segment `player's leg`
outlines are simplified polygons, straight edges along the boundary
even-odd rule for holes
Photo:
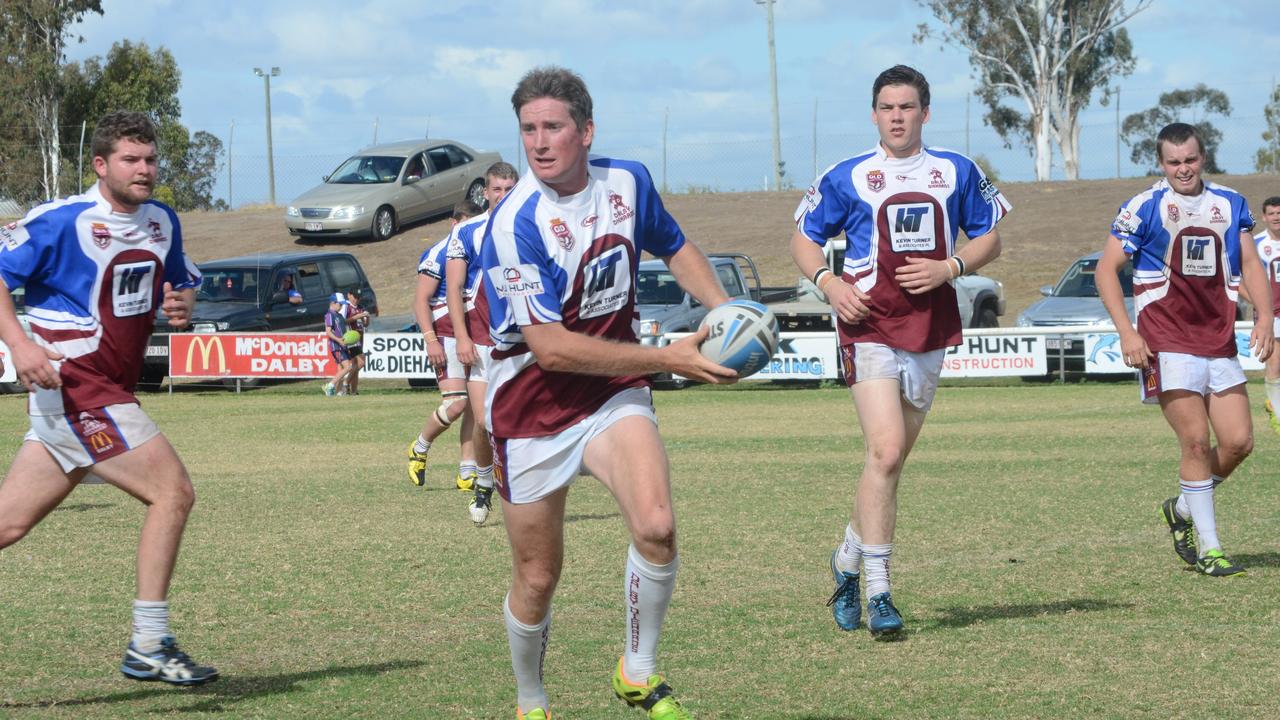
[[[1161,392],[1159,398],[1164,416],[1177,437],[1180,450],[1179,474],[1180,494],[1178,498],[1165,501],[1162,510],[1174,536],[1175,550],[1185,561],[1192,555],[1200,559],[1208,557],[1210,552],[1222,552],[1217,535],[1214,507],[1209,417],[1205,397],[1197,391],[1178,389]],[[1182,532],[1181,539],[1178,531],[1180,519]]]
[[[49,513],[63,501],[88,471],[84,468],[78,468],[66,473],[41,442],[26,440],[20,447],[0,488],[0,548],[5,548],[19,541]]]
[[[492,508],[492,496],[494,488],[493,465],[493,453],[487,430],[484,424],[485,410],[484,404],[487,391],[487,382],[471,379],[467,385],[473,425],[472,446],[476,459],[476,473],[474,481],[474,496],[467,509],[475,526],[484,525]]]
[[[504,501],[503,517],[512,550],[513,574],[512,583],[504,603],[504,614],[513,670],[516,679],[518,711],[527,714],[539,709],[549,712],[549,705],[543,682],[543,662],[549,637],[551,618],[551,603],[563,564],[563,531],[564,511],[568,488],[564,487],[535,501],[518,504]]]
[[[472,491],[478,473],[475,446],[475,422],[469,401],[464,403],[465,408],[461,418],[458,436],[459,440],[459,458],[458,471],[455,481],[456,486],[459,491]]]
[[[138,680],[158,680],[177,685],[197,685],[217,679],[217,670],[197,663],[180,650],[169,628],[167,595],[183,532],[195,500],[195,493],[185,467],[165,437],[157,434],[126,452],[101,461],[93,467],[94,474],[136,498],[147,506],[137,552],[137,596],[134,606],[134,629],[121,669],[126,676]]]
[[[1280,352],[1273,352],[1266,362],[1264,374],[1265,406],[1271,428],[1276,434],[1280,434],[1280,418],[1276,417],[1280,409]],[[1280,318],[1276,318],[1274,322],[1277,330],[1280,331]],[[1276,337],[1280,339],[1280,332],[1276,332]]]
[[[410,447],[408,453],[408,471],[411,481],[418,486],[425,485],[425,473],[428,455],[432,442],[440,435],[464,413],[467,407],[466,382],[459,377],[449,377],[438,380],[438,386],[441,392],[441,403],[426,419],[419,436]]]
[[[1205,398],[1209,422],[1216,444],[1211,448],[1210,457],[1211,472],[1217,484],[1227,478],[1252,451],[1254,446],[1252,423],[1246,386],[1242,384],[1223,391],[1211,393]]]
[[[612,680],[615,693],[628,703],[645,709],[651,718],[680,718],[688,716],[657,669],[656,654],[661,631],[673,592],[679,564],[668,460],[651,413],[626,415],[613,421],[588,442],[583,459],[585,467],[605,485],[615,497],[632,537],[626,565],[624,596],[626,603],[627,641]]]

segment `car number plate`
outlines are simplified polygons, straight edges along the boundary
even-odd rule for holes
[[[307,231],[321,231],[323,227],[322,223],[318,222],[306,222],[304,225],[304,229]]]
[[[1046,338],[1046,348],[1052,350],[1061,349],[1068,350],[1072,349],[1073,341],[1069,339],[1055,338]]]
[[[167,345],[149,345],[146,349],[145,355],[148,357],[167,357],[169,354],[169,349]]]

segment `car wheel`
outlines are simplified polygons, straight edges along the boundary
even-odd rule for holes
[[[994,308],[989,305],[984,304],[979,310],[973,322],[973,327],[978,328],[994,328],[999,326],[998,317]]]
[[[477,180],[472,183],[467,192],[466,198],[478,207],[484,209],[486,208],[487,199],[484,194],[485,184],[483,180]]]
[[[395,230],[395,215],[393,209],[388,206],[381,206],[376,211],[373,218],[372,229],[372,235],[375,240],[382,241],[387,239],[392,235]]]

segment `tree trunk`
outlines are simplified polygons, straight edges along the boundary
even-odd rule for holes
[[[1052,147],[1050,139],[1050,131],[1047,119],[1043,114],[1038,114],[1033,117],[1033,126],[1034,156],[1036,181],[1045,181],[1050,180],[1052,156]]]
[[[1077,117],[1073,115],[1068,118],[1062,133],[1062,141],[1060,145],[1063,160],[1065,180],[1079,180],[1080,163],[1079,144],[1080,125],[1077,121]]]

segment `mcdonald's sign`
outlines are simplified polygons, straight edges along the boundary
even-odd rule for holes
[[[178,377],[222,377],[229,374],[227,356],[222,336],[206,334],[175,334],[170,337],[171,348],[170,353],[170,375]]]
[[[110,436],[104,431],[100,431],[95,433],[88,438],[89,443],[95,455],[99,455],[113,448],[114,444]]]

